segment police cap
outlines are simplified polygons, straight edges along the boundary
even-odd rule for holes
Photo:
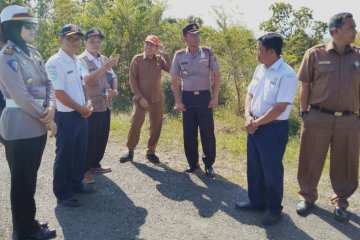
[[[8,21],[23,21],[37,23],[38,21],[38,19],[34,17],[34,16],[31,11],[31,9],[27,7],[23,7],[18,5],[12,5],[5,7],[1,12],[1,23]]]
[[[199,32],[199,26],[195,23],[191,23],[187,25],[182,29],[183,36],[184,35],[186,35],[186,33],[191,32]]]

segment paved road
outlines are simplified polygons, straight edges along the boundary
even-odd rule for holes
[[[50,226],[56,228],[58,233],[57,239],[74,240],[164,239],[204,240],[241,239],[350,239],[360,239],[360,229],[359,190],[350,201],[358,204],[351,207],[351,221],[347,224],[341,224],[334,220],[331,213],[332,209],[327,200],[320,203],[314,213],[306,218],[298,217],[293,209],[297,200],[285,196],[284,203],[284,213],[282,221],[279,225],[268,227],[262,227],[259,221],[261,213],[241,212],[234,209],[234,201],[241,199],[246,199],[247,193],[244,187],[220,180],[213,180],[205,178],[202,173],[188,175],[171,167],[174,161],[182,161],[182,153],[160,154],[163,164],[158,166],[148,163],[142,153],[136,156],[134,163],[118,164],[119,155],[114,153],[120,152],[114,144],[110,144],[105,157],[104,163],[113,167],[113,171],[105,175],[96,175],[96,184],[97,192],[90,195],[78,196],[83,204],[80,208],[68,208],[57,206],[56,201],[52,193],[52,168],[54,156],[54,144],[51,140],[46,148],[42,164],[39,173],[36,197],[37,205],[37,218],[49,221]],[[9,171],[4,155],[4,148],[0,145],[0,240],[11,239],[12,232],[11,213],[9,199]]]

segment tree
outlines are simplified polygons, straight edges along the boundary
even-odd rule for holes
[[[313,19],[312,10],[306,7],[302,7],[296,11],[289,3],[275,3],[268,8],[273,12],[272,16],[269,20],[265,21],[260,24],[260,29],[269,32],[276,32],[282,35],[285,40],[285,47],[283,55],[287,62],[294,67],[298,66],[301,62],[303,55],[307,49],[321,42],[325,33],[327,28],[327,24],[320,21],[316,21]]]
[[[358,33],[356,37],[355,42],[354,41],[353,45],[356,46],[360,47],[360,34]]]
[[[257,64],[256,53],[256,41],[252,32],[244,27],[238,24],[231,23],[225,12],[222,8],[213,9],[216,16],[220,31],[210,33],[208,38],[204,42],[209,43],[215,50],[216,55],[221,67],[221,70],[223,82],[221,87],[220,100],[223,100],[233,105],[236,113],[240,115],[243,111],[243,103],[247,91],[246,89],[252,78],[252,74]]]

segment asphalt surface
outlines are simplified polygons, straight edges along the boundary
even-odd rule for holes
[[[112,167],[113,171],[104,175],[95,175],[96,181],[93,185],[98,191],[88,195],[77,195],[83,205],[77,208],[68,208],[61,206],[57,206],[56,200],[52,192],[52,169],[54,158],[54,142],[50,140],[45,150],[41,167],[38,174],[38,182],[36,195],[37,211],[37,219],[48,221],[50,226],[57,230],[57,239],[74,240],[164,239],[204,240],[215,239],[316,239],[360,239],[360,195],[358,190],[350,200],[352,204],[348,211],[352,211],[350,223],[340,223],[332,217],[332,208],[327,197],[331,197],[331,190],[325,192],[326,197],[319,202],[313,214],[305,218],[297,215],[295,211],[296,199],[285,196],[283,204],[284,208],[282,221],[277,225],[269,227],[262,226],[260,222],[262,212],[244,212],[234,209],[234,202],[238,200],[244,200],[248,197],[245,187],[224,181],[219,175],[215,180],[204,177],[202,171],[189,175],[174,167],[174,162],[185,161],[181,149],[177,152],[158,153],[163,164],[154,165],[146,161],[144,148],[139,150],[133,163],[120,164],[118,160],[121,150],[117,144],[112,143],[108,147],[103,163]],[[12,230],[11,211],[9,198],[10,180],[9,170],[5,158],[4,147],[0,144],[0,240],[12,239]]]

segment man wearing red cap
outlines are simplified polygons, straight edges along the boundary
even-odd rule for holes
[[[150,127],[150,137],[148,141],[147,153],[146,158],[153,163],[160,163],[159,159],[155,154],[155,149],[160,136],[162,126],[163,114],[163,101],[164,97],[161,88],[161,70],[169,72],[171,64],[170,56],[166,52],[164,48],[160,45],[160,41],[156,35],[150,35],[146,37],[144,45],[144,52],[134,56],[131,63],[129,77],[129,81],[132,93],[134,94],[133,101],[133,112],[130,129],[129,129],[127,145],[128,151],[120,158],[120,162],[123,163],[133,160],[134,150],[139,141],[140,131],[144,121],[146,112],[149,111]]]

